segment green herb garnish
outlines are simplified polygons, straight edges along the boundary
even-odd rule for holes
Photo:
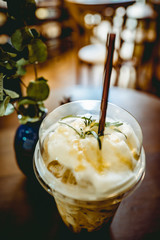
[[[84,119],[85,126],[89,126],[93,121],[96,121],[91,119],[92,117],[93,116],[87,117],[83,117],[71,115],[68,115],[60,119],[62,120],[68,118],[77,118]]]
[[[61,118],[61,120],[68,118],[82,118],[80,116],[68,115],[66,116]]]
[[[100,135],[95,132],[96,131],[91,130],[92,128],[96,126],[98,127],[99,125],[99,123],[94,121],[97,121],[94,119],[92,119],[92,116],[88,117],[84,117],[71,115],[68,115],[60,119],[63,120],[67,118],[79,118],[84,120],[84,123],[86,127],[90,126],[90,130],[85,131],[84,132],[82,128],[80,128],[80,131],[79,131],[69,124],[61,121],[58,122],[61,124],[63,124],[73,129],[80,137],[81,138],[85,138],[86,135],[91,135],[95,137],[97,139],[99,148],[100,150],[102,147],[100,136]],[[118,129],[119,126],[123,125],[123,123],[116,121],[118,122],[107,122],[105,123],[105,127],[109,127],[111,126],[116,127],[112,129],[116,131],[123,134],[126,138],[127,140],[127,137],[123,132]]]
[[[85,126],[88,126],[94,121],[90,118],[92,118],[92,116],[88,118],[86,117],[82,117],[82,119],[84,119]]]
[[[90,131],[90,130],[83,132],[82,128],[81,130],[80,128],[80,132],[72,126],[67,123],[60,121],[58,122],[61,124],[63,124],[69,127],[75,131],[80,137],[81,138],[85,138],[86,135],[92,135],[97,139],[98,143],[99,149],[101,149],[101,141],[98,134],[94,131]],[[87,126],[89,126],[87,125],[91,123],[88,122],[86,122],[86,127]],[[89,120],[89,121],[92,119],[88,118],[87,117],[87,121]],[[86,120],[86,119],[85,117],[85,122]]]
[[[81,133],[78,132],[75,128],[68,124],[64,122],[59,121],[60,124],[63,124],[69,127],[75,131],[80,137],[82,137]]]
[[[118,127],[122,125],[123,125],[123,123],[117,122],[106,122],[105,125],[105,127],[108,127],[113,126]],[[98,128],[99,124],[100,123],[96,122],[92,124],[91,128],[95,126],[97,126]],[[93,120],[92,121],[93,123]]]
[[[118,132],[124,135],[127,140],[127,138],[126,134],[123,133],[123,132],[116,128],[113,129],[113,130]]]
[[[97,139],[98,143],[99,149],[101,149],[101,143],[100,136],[94,131],[87,131],[86,130],[85,135],[91,135],[91,134]]]
[[[108,127],[113,126],[118,127],[122,125],[123,125],[123,123],[117,122],[106,122],[105,125],[105,127]]]

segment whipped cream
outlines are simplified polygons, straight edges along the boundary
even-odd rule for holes
[[[107,119],[104,132],[104,136],[98,136],[98,121],[94,120],[99,118],[93,115],[91,119],[87,114],[86,119],[81,116],[77,117],[69,117],[62,119],[51,127],[52,128],[44,140],[43,159],[46,167],[54,176],[58,180],[68,186],[74,186],[80,198],[83,194],[84,188],[87,193],[93,193],[97,198],[102,197],[107,193],[112,193],[114,189],[124,185],[127,186],[134,184],[136,180],[136,176],[140,166],[141,144],[130,125],[120,120],[115,122],[111,119]],[[90,119],[91,121],[85,120]]]

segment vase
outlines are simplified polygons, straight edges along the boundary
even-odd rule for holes
[[[32,123],[33,122],[29,122],[25,124],[20,125],[17,130],[15,135],[14,142],[14,147],[16,159],[18,165],[20,169],[28,178],[32,178],[34,177],[33,166],[33,158],[35,147],[39,137],[39,129],[42,122],[42,121],[46,115],[46,113],[40,120]]]

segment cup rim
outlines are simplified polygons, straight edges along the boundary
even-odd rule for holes
[[[43,125],[52,114],[56,114],[57,112],[65,107],[70,105],[79,103],[90,102],[99,103],[99,107],[101,102],[100,100],[89,100],[85,99],[87,100],[80,100],[74,101],[67,103],[64,104],[59,106],[51,111],[52,112],[49,112],[43,120],[41,124],[39,130],[39,134],[41,130],[43,126]],[[124,108],[117,105],[108,101],[108,105],[115,107],[120,110],[124,111],[124,112],[128,113],[129,116],[133,118],[137,125],[138,126],[141,137],[141,142],[143,142],[143,136],[141,127],[138,121],[133,115],[133,114],[129,112],[129,111]]]

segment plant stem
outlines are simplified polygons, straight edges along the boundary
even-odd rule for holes
[[[21,78],[20,81],[20,82],[26,89],[27,87],[23,81],[22,80]]]
[[[0,77],[0,101],[3,101],[3,74],[1,72]]]
[[[34,67],[35,79],[36,81],[38,77],[37,71],[37,67],[36,64],[38,63],[34,63],[33,65]]]

